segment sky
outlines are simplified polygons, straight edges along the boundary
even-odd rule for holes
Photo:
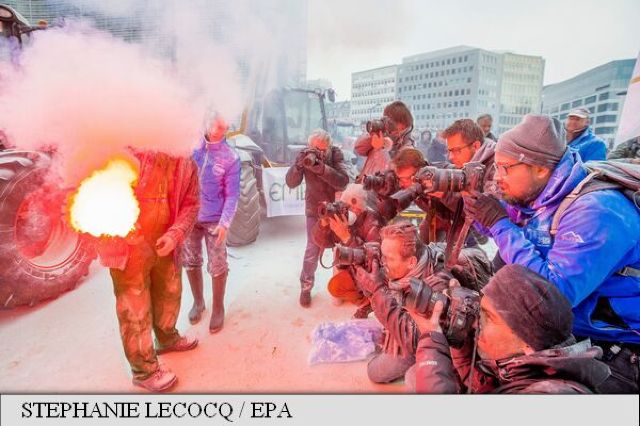
[[[339,100],[350,99],[351,73],[383,66],[401,63],[403,57],[459,45],[540,56],[545,59],[544,85],[565,80],[589,69],[613,60],[637,57],[640,50],[640,0],[583,0],[577,1],[553,0],[453,0],[448,2],[440,0],[309,0],[308,79],[324,78],[332,82]]]

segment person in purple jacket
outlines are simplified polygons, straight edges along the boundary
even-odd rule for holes
[[[225,136],[228,129],[227,122],[219,115],[215,115],[211,121],[208,129],[202,139],[199,148],[194,151],[193,158],[198,167],[201,204],[196,224],[186,240],[183,250],[183,264],[187,273],[194,299],[193,306],[189,313],[190,323],[198,323],[205,308],[203,293],[203,273],[202,241],[204,237],[208,257],[207,270],[212,278],[213,288],[212,309],[209,327],[211,334],[222,330],[224,319],[224,297],[228,271],[226,244],[226,236],[236,211],[240,189],[240,160],[238,155],[227,142]]]

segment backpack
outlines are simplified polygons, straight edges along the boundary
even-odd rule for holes
[[[578,184],[571,193],[566,196],[561,202],[553,216],[550,231],[552,239],[557,234],[559,222],[566,211],[579,197],[595,191],[611,189],[615,189],[621,192],[629,199],[633,202],[636,208],[640,210],[640,163],[633,160],[608,160],[604,161],[587,161],[584,165],[590,174]],[[628,275],[640,277],[640,270],[633,268],[627,267],[618,273],[624,275]]]

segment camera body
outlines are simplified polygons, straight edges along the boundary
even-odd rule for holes
[[[383,134],[387,132],[387,128],[386,121],[383,119],[373,119],[375,120],[370,120],[366,122],[366,131],[370,134],[378,133],[382,133]]]
[[[322,202],[318,207],[318,218],[321,219],[327,218],[335,216],[347,216],[349,211],[349,205],[344,202],[340,201],[336,201],[332,202]]]
[[[352,248],[341,245],[337,245],[334,252],[334,264],[337,266],[362,266],[370,272],[373,261],[380,262],[381,254],[381,247],[379,242],[366,242],[360,247]]]
[[[307,168],[317,165],[322,162],[322,155],[320,151],[312,148],[308,148],[302,151],[304,153],[302,161],[303,166]]]
[[[424,192],[463,192],[480,191],[482,190],[485,167],[482,163],[474,162],[465,163],[462,169],[444,169],[431,166],[426,166],[419,170],[415,177],[416,181],[420,183]]]
[[[390,196],[399,190],[400,188],[397,176],[393,170],[387,170],[382,172],[377,172],[373,175],[365,175],[362,181],[363,188],[368,191],[373,191],[382,197],[386,197]]]
[[[430,317],[437,301],[443,301],[443,313],[440,320],[443,331],[450,345],[457,348],[461,347],[469,335],[479,315],[480,303],[480,293],[464,287],[451,287],[448,294],[433,291],[427,284],[416,278],[411,278],[410,283],[410,290],[406,297],[405,305],[424,317]]]

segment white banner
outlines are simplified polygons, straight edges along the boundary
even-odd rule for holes
[[[306,184],[304,180],[298,187],[291,189],[286,185],[285,178],[288,167],[272,167],[270,168],[263,168],[262,175],[263,189],[265,197],[268,217],[294,215],[305,215],[305,192]]]
[[[632,75],[625,100],[615,142],[615,145],[636,137],[640,137],[640,55],[639,53]]]

